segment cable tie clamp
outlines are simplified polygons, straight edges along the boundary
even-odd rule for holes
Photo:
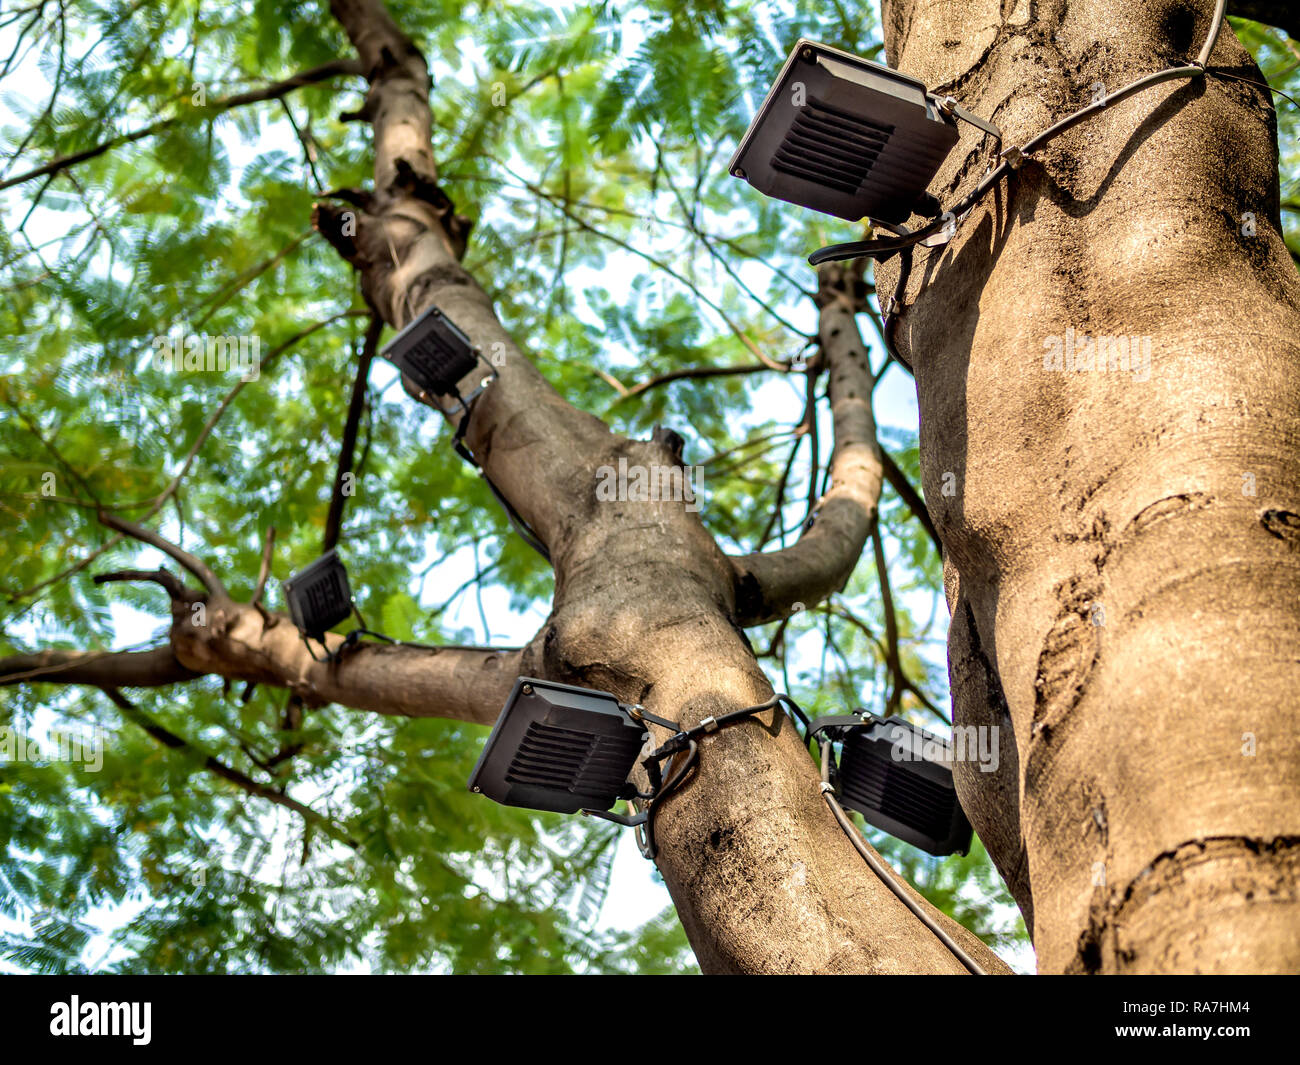
[[[701,720],[700,725],[703,729],[705,733],[711,733],[719,729],[719,725],[715,717],[709,716]]]
[[[823,794],[834,792],[834,787],[828,782],[820,782],[820,792]]]
[[[1001,152],[999,158],[1007,164],[1012,170],[1019,170],[1027,158],[1018,146],[1012,146]]]

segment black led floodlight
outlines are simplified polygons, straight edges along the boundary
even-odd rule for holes
[[[870,218],[896,224],[906,220],[919,203],[927,202],[927,187],[959,137],[949,102],[931,95],[921,81],[839,49],[800,38],[728,165],[730,172],[769,196],[853,221]]]
[[[351,590],[346,570],[336,551],[331,550],[282,583],[293,624],[306,636],[321,641],[324,633],[349,617],[353,611]]]
[[[636,792],[627,782],[649,733],[608,693],[520,676],[516,682],[469,779],[469,789],[504,805],[566,813],[609,810],[620,798],[631,798]]]
[[[387,358],[422,391],[430,396],[455,397],[462,406],[475,396],[497,371],[488,364],[484,363],[489,375],[470,389],[469,394],[462,396],[460,385],[478,366],[481,360],[478,352],[467,335],[436,306],[432,306],[402,329],[380,353]]]
[[[951,771],[952,748],[949,742],[897,717],[881,718],[860,709],[855,717],[824,719],[813,724],[814,730],[833,722],[829,731],[843,739],[838,769],[838,789],[842,805],[860,813],[868,823],[933,855],[967,854],[973,831],[958,801]]]

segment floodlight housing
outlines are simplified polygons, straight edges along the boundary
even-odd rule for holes
[[[635,793],[627,780],[647,739],[647,729],[631,717],[613,694],[521,676],[516,682],[469,779],[469,789],[504,805],[566,813],[609,810],[620,798],[630,798]]]
[[[951,767],[953,753],[951,743],[898,717],[880,718],[865,711],[858,712],[863,724],[843,730],[843,745],[838,769],[840,801],[846,807],[860,813],[868,823],[933,855],[966,854],[971,844],[972,829],[958,801]]]
[[[351,590],[346,570],[336,551],[332,549],[282,583],[293,624],[306,636],[320,641],[326,632],[350,616],[353,611]]]
[[[460,384],[478,365],[479,357],[468,336],[436,306],[430,306],[396,335],[381,352],[382,356],[390,360],[427,395],[443,397],[461,396]]]
[[[917,205],[929,199],[926,189],[959,137],[956,124],[921,81],[847,52],[805,39],[798,40],[727,168],[768,196],[853,221],[867,217],[895,224],[905,221]]]

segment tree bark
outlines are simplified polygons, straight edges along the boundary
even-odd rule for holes
[[[1300,966],[1300,897],[1295,876],[1300,828],[1300,744],[1295,697],[1300,675],[1300,285],[1280,233],[1275,115],[1267,91],[1212,76],[1160,85],[1103,112],[1045,147],[971,213],[949,245],[917,258],[905,296],[898,341],[916,370],[924,489],[948,562],[951,667],[957,724],[1006,721],[1015,734],[1014,777],[959,776],[962,799],[1022,906],[1030,901],[1040,969],[1051,972],[1296,971]],[[1192,59],[1208,31],[1212,0],[1096,0],[945,3],[885,0],[883,24],[890,63],[1002,126],[1005,145],[1021,144],[1052,122],[1143,74]],[[1045,353],[1069,331],[1090,337],[1150,337],[1150,374],[1047,369]],[[969,128],[932,187],[946,204],[968,191],[992,161],[993,147]],[[1225,27],[1208,66],[1262,81],[1250,57]],[[882,292],[898,278],[896,261],[878,270]],[[999,812],[1018,794],[1018,818]]]

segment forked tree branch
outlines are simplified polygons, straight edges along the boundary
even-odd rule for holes
[[[361,116],[373,124],[374,191],[344,190],[337,196],[346,206],[317,203],[313,220],[317,228],[361,274],[362,290],[369,303],[387,323],[398,329],[435,303],[495,365],[500,377],[475,401],[463,438],[496,488],[548,546],[579,525],[594,478],[589,457],[607,451],[615,438],[598,418],[573,407],[550,386],[503,328],[487,295],[460,263],[470,226],[440,187],[433,157],[428,68],[418,48],[394,23],[381,0],[332,0],[331,10],[355,46],[371,86]]]
[[[23,683],[83,684],[103,688],[160,687],[212,674],[233,681],[284,688],[312,707],[329,703],[390,716],[439,717],[488,724],[495,720],[517,675],[540,668],[540,642],[536,640],[526,648],[491,648],[372,643],[345,645],[345,637],[327,633],[324,646],[334,660],[327,660],[321,647],[310,648],[287,617],[269,614],[270,624],[256,606],[226,600],[209,606],[201,617],[183,607],[174,610],[171,644],[144,651],[93,652],[52,650],[0,658],[0,687]]]
[[[149,582],[158,584],[166,590],[173,601],[184,601],[191,598],[182,581],[160,566],[157,570],[146,570],[130,569],[95,575],[92,583],[99,584],[115,582]]]
[[[100,511],[98,515],[100,522],[110,528],[156,548],[169,556],[198,579],[209,593],[224,598],[229,596],[224,585],[216,574],[205,562],[153,531],[107,511]]]

